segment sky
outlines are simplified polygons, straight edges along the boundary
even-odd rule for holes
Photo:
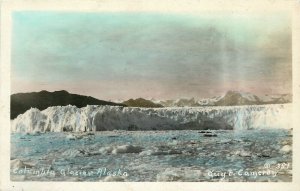
[[[238,13],[204,13],[194,14],[172,13],[136,12],[98,12],[94,13],[72,12],[23,12],[13,12],[12,51],[12,64],[11,68],[12,78],[12,93],[27,92],[46,90],[51,91],[62,90],[107,100],[127,99],[141,97],[159,99],[198,98],[218,96],[229,90],[251,92],[258,95],[282,93],[292,93],[292,77],[291,24],[289,15],[285,13],[263,14],[250,15]]]

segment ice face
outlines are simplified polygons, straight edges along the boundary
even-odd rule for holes
[[[234,106],[203,107],[165,108],[142,108],[111,106],[89,106],[82,108],[78,108],[74,106],[60,106],[50,107],[42,111],[32,108],[12,121],[12,132],[52,132],[73,131],[77,132],[84,131],[124,130],[172,130],[195,129],[232,129],[236,130],[253,129],[278,128],[291,129],[291,115],[292,108],[291,104],[275,104],[273,105]]]

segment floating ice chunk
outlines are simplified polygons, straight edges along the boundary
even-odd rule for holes
[[[157,181],[163,182],[172,181],[179,181],[183,179],[183,176],[182,176],[180,171],[173,169],[167,168],[166,170],[161,173],[157,174]]]
[[[236,155],[243,157],[251,157],[252,156],[251,152],[242,150],[240,151],[236,151],[235,154]]]
[[[177,154],[181,154],[183,153],[179,150],[177,150],[171,149],[173,150],[169,150],[168,153],[170,155]]]
[[[139,155],[142,156],[148,156],[153,154],[153,151],[151,150],[147,150],[140,152]]]
[[[173,149],[167,151],[155,150],[156,151],[150,150],[143,151],[138,155],[142,156],[157,155],[171,155],[182,154],[182,151],[177,150]]]
[[[80,151],[76,149],[71,149],[64,151],[62,154],[62,156],[72,157],[70,158],[76,157],[81,155]]]
[[[100,153],[103,154],[111,153],[112,152],[114,148],[110,146],[106,147],[101,147],[99,150]]]
[[[87,134],[80,134],[76,133],[78,134],[68,134],[66,137],[66,139],[73,140],[80,139],[84,138],[89,139],[89,135]]]
[[[85,135],[75,135],[76,139],[82,139],[84,136]]]
[[[15,159],[10,161],[11,169],[15,169],[26,168],[24,167],[29,168],[31,168],[36,165],[33,163],[26,163],[28,162],[24,163],[22,160],[18,159]]]
[[[123,146],[119,146],[115,147],[112,151],[112,154],[125,153],[138,153],[142,152],[142,147],[130,145],[121,145]]]
[[[23,163],[24,162],[19,159],[15,159],[10,161],[11,169],[17,169],[24,168],[26,165]]]
[[[120,176],[108,176],[104,178],[103,181],[106,182],[124,182],[125,180],[126,179]]]
[[[276,165],[278,162],[275,160],[266,160],[265,164],[272,165]]]
[[[76,137],[72,134],[70,134],[66,136],[66,139],[71,140],[76,140]]]
[[[168,152],[166,151],[153,151],[152,150],[151,155],[168,155]]]
[[[164,170],[166,171],[160,172],[162,173],[157,174],[156,180],[161,182],[170,181],[199,181],[200,178],[203,177],[203,174],[200,169],[181,168],[168,168]]]
[[[167,143],[167,145],[173,146],[178,145],[179,141],[175,140],[172,141]]]
[[[280,153],[288,153],[292,151],[292,147],[290,145],[286,145],[284,146],[280,149]]]
[[[87,156],[94,155],[87,150],[85,149],[69,149],[65,151],[62,153],[62,157],[63,156],[67,157],[72,158],[80,156]]]

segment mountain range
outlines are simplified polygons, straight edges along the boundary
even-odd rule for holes
[[[288,94],[280,94],[268,95],[260,96],[260,97],[250,93],[235,91],[228,91],[227,93],[222,96],[217,96],[210,98],[196,100],[195,98],[189,98],[191,99],[183,98],[175,100],[165,100],[159,101],[161,100],[150,99],[154,103],[159,104],[165,107],[188,107],[211,106],[223,106],[246,105],[251,105],[274,104],[281,104],[288,103],[292,102],[292,95]]]
[[[126,101],[125,101],[121,103],[130,107],[143,107],[154,108],[163,107],[163,105],[160,105],[162,104],[152,102],[152,101],[141,98],[136,98],[138,99],[130,99]]]
[[[15,118],[26,111],[31,108],[36,108],[40,110],[43,110],[51,106],[59,106],[74,105],[79,108],[84,107],[88,105],[105,105],[118,106],[158,108],[163,107],[188,107],[211,106],[223,106],[246,105],[278,104],[288,103],[292,102],[292,95],[288,94],[265,95],[259,97],[254,94],[236,91],[228,91],[225,95],[204,99],[200,99],[198,100],[194,98],[188,99],[184,98],[175,100],[158,100],[152,99],[148,100],[143,98],[131,99],[125,101],[117,100],[118,103],[109,101],[105,101],[94,98],[89,96],[85,96],[76,94],[72,94],[64,90],[59,91],[49,92],[44,90],[39,92],[24,93],[20,93],[11,95],[11,119]]]
[[[100,100],[89,96],[85,96],[76,94],[72,94],[64,90],[59,91],[49,92],[44,90],[39,92],[23,93],[19,93],[11,95],[11,111],[10,115],[11,119],[16,118],[20,114],[24,113],[26,111],[31,108],[36,108],[40,110],[43,110],[51,106],[59,106],[74,105],[80,108],[89,105],[114,105],[125,106],[127,105]]]

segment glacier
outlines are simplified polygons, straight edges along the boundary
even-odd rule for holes
[[[229,106],[185,107],[149,108],[113,106],[105,106],[89,105],[82,108],[78,108],[70,105],[66,106],[58,106],[50,107],[42,111],[35,108],[31,108],[11,121],[11,132],[57,132],[70,131],[74,132],[95,131],[128,130],[192,130],[209,129],[213,130],[222,129],[245,130],[263,128],[261,129],[270,128],[291,129],[291,120],[292,104],[272,104],[268,105]]]

